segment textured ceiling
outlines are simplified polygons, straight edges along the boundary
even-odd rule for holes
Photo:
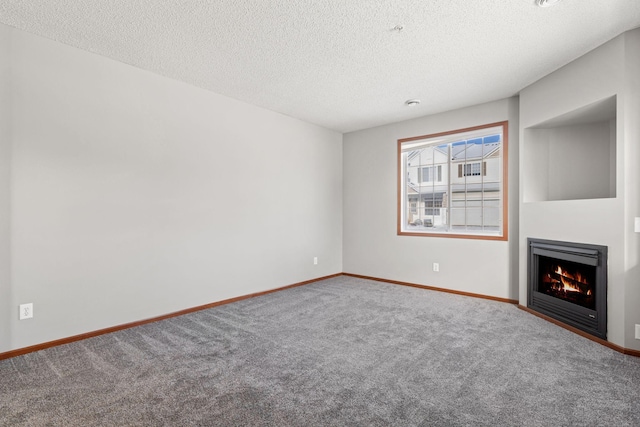
[[[0,0],[0,22],[5,24],[259,106],[343,132],[347,132],[512,96],[529,84],[627,30],[640,26],[640,0],[564,0],[552,7],[539,8],[533,0],[179,0]],[[423,102],[417,107],[404,106],[405,100],[419,98]]]

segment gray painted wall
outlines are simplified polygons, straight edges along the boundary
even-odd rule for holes
[[[625,95],[622,101],[623,107],[623,126],[625,151],[624,156],[624,220],[623,225],[625,240],[625,258],[624,262],[625,278],[625,310],[624,337],[625,347],[640,350],[640,340],[635,340],[635,324],[640,324],[640,233],[634,232],[634,217],[640,217],[640,54],[640,28],[624,34],[625,80]]]
[[[518,184],[518,99],[513,98],[351,133],[344,135],[344,272],[363,275],[517,300]],[[396,232],[397,217],[397,140],[401,139],[496,122],[509,119],[509,241],[495,241],[432,237],[398,236]],[[440,263],[440,273],[432,272],[432,262]]]
[[[629,32],[523,90],[520,102],[513,98],[348,134],[342,135],[0,25],[0,352],[343,271],[507,298],[518,298],[526,305],[526,240],[527,236],[605,244],[610,247],[609,340],[629,348],[640,349],[633,337],[633,325],[640,322],[640,233],[633,233],[633,218],[640,215],[640,143],[640,56],[640,31]],[[509,242],[396,236],[397,139],[509,119]],[[616,198],[524,203],[521,197],[519,171],[528,154],[519,147],[526,128],[612,95],[617,95],[616,156]],[[35,319],[19,322],[16,307],[22,302],[35,302]],[[440,262],[440,273],[431,272],[431,262]],[[312,266],[313,256],[319,256],[319,266]]]
[[[639,29],[618,37],[526,88],[520,93],[521,149],[521,170],[528,170],[527,164],[531,159],[526,129],[608,97],[617,95],[616,151],[616,198],[576,200],[536,201],[523,194],[520,223],[520,302],[526,305],[526,238],[530,237],[606,245],[609,249],[608,314],[608,340],[625,348],[639,349],[638,341],[632,339],[634,324],[640,322],[638,280],[638,234],[633,232],[633,217],[640,215],[638,203],[638,184],[640,176],[637,171],[640,160],[638,146],[638,133],[640,110],[638,106],[638,80],[640,75],[637,58]],[[522,177],[524,192],[529,187],[527,180],[537,179],[533,174],[526,174]]]
[[[553,128],[525,129],[523,141],[526,145],[527,157],[522,173],[525,178],[524,183],[523,198],[525,202],[538,201],[581,199],[615,197],[615,122],[603,121],[601,122]]]
[[[10,163],[11,147],[10,140],[9,82],[10,68],[10,32],[7,26],[0,25],[0,351],[3,347],[2,343],[8,343],[10,335],[10,320],[12,315],[17,316],[18,310],[11,311],[10,301],[11,297],[10,276]]]
[[[12,37],[9,59],[13,72],[9,78],[12,91],[11,111],[1,117],[11,117],[13,158],[11,175],[12,247],[11,317],[0,342],[0,351],[14,349],[341,272],[342,268],[342,134],[334,132],[26,33],[0,26],[1,47]],[[18,322],[17,305],[33,301],[35,318]],[[0,194],[4,218],[7,178],[2,159]],[[0,249],[0,263],[7,264],[6,250]],[[8,78],[3,71],[1,80],[6,86]],[[3,269],[0,284],[7,279]]]

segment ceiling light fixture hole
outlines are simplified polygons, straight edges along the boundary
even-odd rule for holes
[[[536,0],[536,4],[541,7],[549,7],[554,5],[560,1],[561,0]]]
[[[415,106],[419,105],[421,101],[418,99],[411,99],[409,100],[408,100],[404,103],[408,106]]]

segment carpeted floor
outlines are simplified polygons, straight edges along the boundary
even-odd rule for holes
[[[513,305],[343,276],[27,355],[0,362],[0,426],[399,426],[640,426],[640,359],[622,355],[520,310]]]

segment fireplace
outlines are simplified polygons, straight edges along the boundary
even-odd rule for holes
[[[528,307],[533,310],[602,339],[606,339],[607,279],[607,246],[565,242],[528,238]]]

